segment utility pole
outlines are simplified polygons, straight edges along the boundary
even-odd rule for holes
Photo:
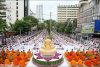
[[[50,13],[50,36],[51,34],[51,11]]]

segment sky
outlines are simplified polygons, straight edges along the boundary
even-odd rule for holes
[[[57,18],[57,5],[60,5],[58,4],[63,5],[72,5],[80,3],[79,2],[79,0],[41,0],[43,1],[39,0],[30,0],[29,4],[30,3],[29,7],[30,6],[29,8],[34,12],[32,13],[36,13],[36,5],[42,5],[43,3],[43,13],[44,15],[43,16],[44,20],[50,19],[50,15],[49,17],[51,11],[51,16],[52,14],[51,19],[52,19],[56,20]]]

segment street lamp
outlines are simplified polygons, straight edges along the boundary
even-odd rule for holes
[[[73,37],[73,20],[71,20],[72,26],[72,39]]]

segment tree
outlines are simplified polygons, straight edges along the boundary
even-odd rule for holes
[[[24,20],[28,22],[31,23],[32,26],[34,26],[38,25],[38,19],[37,19],[32,16],[27,16],[23,17],[23,21]]]
[[[26,32],[31,31],[31,24],[28,22],[24,20],[23,21],[21,20],[16,20],[14,26],[12,27],[12,31],[16,31],[17,35],[18,34],[20,33],[20,29],[21,29],[21,33],[25,33]]]

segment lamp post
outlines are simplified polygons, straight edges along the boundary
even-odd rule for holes
[[[71,20],[72,26],[72,39],[73,37],[73,20]]]

